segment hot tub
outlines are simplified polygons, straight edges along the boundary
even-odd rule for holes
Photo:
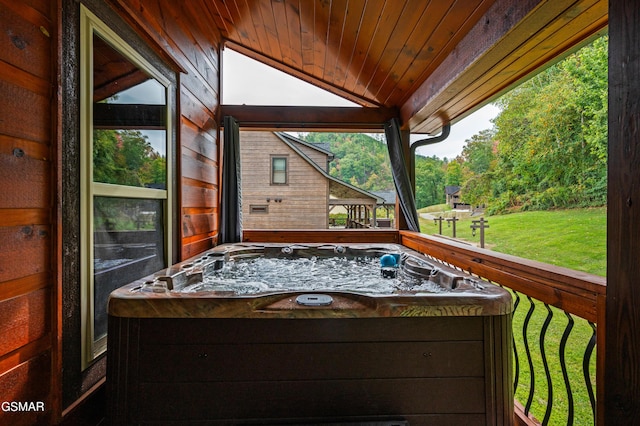
[[[370,424],[496,425],[511,424],[513,415],[511,356],[511,295],[503,289],[432,261],[418,253],[400,245],[261,244],[224,245],[112,292],[109,302],[108,372],[108,420],[113,424],[305,424],[363,422]],[[269,283],[268,272],[243,271],[264,259],[277,274]],[[329,271],[316,275],[317,266],[330,261]],[[340,274],[348,276],[346,283],[334,284]],[[290,267],[279,262],[292,262]]]

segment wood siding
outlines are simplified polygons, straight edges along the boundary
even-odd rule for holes
[[[180,74],[178,136],[180,143],[178,155],[180,177],[175,178],[180,187],[179,207],[181,228],[176,230],[180,238],[180,259],[188,258],[214,246],[217,240],[219,195],[219,145],[216,115],[219,104],[220,38],[216,28],[210,25],[208,11],[198,2],[161,2],[153,0],[112,0],[120,7],[125,10],[130,21],[139,26],[163,49],[161,53],[177,61],[184,71]]]
[[[66,171],[63,155],[60,119],[62,101],[66,96],[58,87],[67,76],[57,73],[70,64],[58,64],[62,58],[69,58],[74,67],[78,59],[62,40],[63,10],[60,2],[47,0],[23,2],[0,0],[0,25],[3,29],[0,39],[0,208],[0,362],[0,396],[2,401],[44,402],[44,411],[18,412],[0,411],[0,424],[23,425],[60,423],[65,408],[73,407],[78,396],[86,393],[103,380],[98,369],[80,383],[65,383],[64,387],[70,392],[65,399],[62,392],[62,320],[70,314],[63,306],[63,276],[72,277],[71,282],[79,282],[78,271],[62,271],[62,237],[80,230],[61,232],[62,224],[70,223],[60,213],[64,193],[60,182]],[[219,36],[216,30],[201,19],[207,15],[194,3],[159,2],[151,0],[113,0],[112,6],[172,68],[180,69],[177,105],[181,113],[175,123],[178,141],[176,186],[182,226],[175,228],[176,247],[180,247],[177,258],[191,256],[215,245],[218,226],[218,127],[215,117],[219,103]],[[80,334],[64,337],[78,340],[73,345],[80,347]],[[68,302],[79,303],[77,296],[66,294]]]
[[[328,227],[328,200],[329,182],[323,175],[273,133],[248,131],[240,133],[241,158],[242,164],[242,205],[243,227],[247,229],[324,229]],[[286,156],[288,160],[288,185],[271,185],[271,156]],[[268,205],[268,213],[250,213],[251,205]],[[276,198],[283,201],[276,202]]]
[[[58,384],[58,377],[53,374],[58,359],[55,355],[56,324],[54,317],[56,254],[53,235],[55,224],[54,193],[55,153],[55,117],[52,113],[55,78],[52,72],[55,61],[57,23],[55,15],[56,1],[36,0],[26,3],[1,0],[0,5],[0,26],[3,30],[0,39],[0,152],[0,298],[0,401],[42,401],[46,410],[26,413],[0,410],[0,424],[24,425],[49,423],[53,417],[54,397],[51,389]]]

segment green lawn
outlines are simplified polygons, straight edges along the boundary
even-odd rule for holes
[[[487,217],[489,228],[485,229],[485,247],[496,251],[603,276],[606,274],[606,208],[581,209],[529,212]],[[574,317],[575,322],[565,349],[567,366],[575,407],[573,425],[594,425],[588,394],[584,385],[583,360],[586,346],[592,335],[592,329],[585,320]],[[553,385],[552,399],[554,410],[549,420],[550,425],[568,424],[567,404],[568,398],[559,361],[560,340],[568,321],[564,312],[551,307],[553,318],[548,329],[544,345]],[[548,397],[547,385],[540,348],[540,331],[547,316],[547,310],[544,304],[534,301],[534,309],[526,335],[532,355],[535,389],[531,411],[539,421],[543,420]],[[526,296],[520,295],[519,306],[513,321],[514,339],[519,358],[519,378],[515,397],[524,405],[529,394],[530,372],[525,353],[523,329],[526,315],[531,305]],[[479,233],[473,236],[470,228],[471,220],[480,218],[461,217],[457,224],[457,237],[467,242],[479,244]],[[438,233],[438,225],[432,220],[421,219],[421,232],[428,234]],[[595,351],[589,363],[589,379],[595,384]],[[433,209],[428,214],[436,216],[450,217],[455,213]],[[443,223],[442,235],[452,238],[452,229]]]
[[[485,216],[489,226],[485,231],[485,247],[496,251],[603,276],[606,274],[606,208],[579,209],[525,212],[496,216]],[[470,229],[471,221],[480,217],[462,217],[457,223],[457,237],[468,242],[479,244],[479,231],[474,238]],[[438,227],[433,220],[421,219],[421,232],[428,234],[438,233]],[[451,217],[454,213],[450,211],[444,212],[433,211],[429,213],[436,216]],[[444,223],[442,235],[452,237],[452,229]]]

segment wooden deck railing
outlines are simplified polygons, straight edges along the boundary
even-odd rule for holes
[[[584,424],[584,419],[575,419],[576,414],[574,397],[576,393],[589,395],[593,423],[604,425],[601,394],[604,381],[604,330],[606,286],[605,278],[474,247],[449,240],[406,231],[400,231],[400,243],[440,261],[502,286],[511,290],[515,300],[514,325],[514,341],[515,388],[526,382],[522,392],[516,392],[515,417],[516,424],[547,424],[552,417],[563,419],[562,423],[573,424],[579,420]],[[576,320],[584,322],[592,330],[587,341],[575,343],[584,349],[580,366],[572,366],[567,359],[567,344]],[[566,320],[566,325],[559,336],[554,339],[547,334],[555,310],[565,314],[559,316]],[[594,344],[597,349],[595,392],[590,377],[590,366]],[[535,376],[543,376],[546,389],[535,389]],[[564,413],[555,413],[554,400],[567,400],[562,405]],[[562,379],[551,373],[551,365],[557,365],[561,372]],[[536,307],[544,313],[537,321],[532,321]],[[568,372],[572,368],[582,369],[582,378]],[[534,413],[531,408],[534,400],[539,401],[540,409]],[[533,364],[541,364],[543,372],[536,368]]]
[[[515,387],[523,391],[516,393],[514,423],[524,425],[554,423],[558,416],[564,417],[566,424],[584,423],[583,419],[576,419],[573,397],[581,386],[589,397],[590,415],[596,425],[604,425],[601,395],[604,381],[604,326],[606,298],[606,279],[602,277],[495,252],[450,240],[408,231],[380,230],[270,231],[244,231],[244,240],[256,242],[399,243],[422,253],[438,261],[460,269],[513,291],[516,308],[514,315],[514,340],[519,341],[514,347]],[[567,345],[584,347],[579,377],[569,371],[572,367],[566,359]],[[566,319],[566,325],[557,341],[553,341],[548,332],[554,312],[563,314],[555,316]],[[575,322],[584,322],[583,326],[592,330],[584,341],[568,344]],[[590,369],[595,344],[596,354],[596,376],[594,392]],[[545,377],[546,389],[535,389],[533,375]],[[550,372],[550,366],[558,364],[561,371],[562,380]],[[558,406],[553,401],[567,399],[562,408],[567,412],[557,414]],[[533,400],[541,401],[539,411],[531,410]],[[536,310],[544,312],[541,320],[532,319]],[[543,371],[537,368],[541,362]]]

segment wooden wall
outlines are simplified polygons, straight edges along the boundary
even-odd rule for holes
[[[240,131],[242,186],[242,203],[243,229],[322,229],[328,227],[328,200],[329,182],[324,176],[286,144],[271,132]],[[288,185],[271,185],[271,155],[288,156]],[[268,213],[250,213],[250,205],[268,205]],[[276,202],[276,198],[283,201]]]
[[[56,250],[53,241],[53,223],[55,216],[53,186],[55,170],[54,136],[55,118],[51,111],[55,78],[52,74],[56,47],[56,1],[36,0],[26,3],[18,3],[11,0],[0,0],[0,7],[0,127],[0,401],[44,401],[45,411],[17,412],[0,411],[0,424],[23,425],[48,422],[54,400],[50,392],[57,382],[51,373],[57,360],[53,348],[56,331],[52,298],[56,296],[55,269]]]
[[[183,259],[199,253],[215,245],[218,227],[219,183],[219,157],[218,124],[215,119],[219,104],[220,38],[216,28],[210,24],[211,18],[208,11],[201,8],[200,2],[144,0],[111,0],[133,24],[138,26],[162,49],[160,53],[177,62],[185,71],[180,73],[179,106],[180,116],[178,122],[179,156],[177,184],[181,187],[178,202],[181,215],[180,229],[176,230],[181,241],[179,257]]]
[[[68,229],[73,220],[68,220],[61,214],[64,197],[77,197],[62,191],[64,180],[77,180],[73,166],[63,164],[63,154],[69,157],[62,117],[69,109],[77,117],[77,109],[62,106],[66,99],[77,99],[75,93],[65,93],[63,81],[77,79],[64,73],[74,69],[77,58],[76,47],[63,40],[63,30],[64,13],[61,1],[41,0],[22,1],[0,0],[0,218],[0,402],[15,401],[43,403],[44,411],[14,412],[0,410],[0,424],[23,425],[60,423],[64,410],[72,407],[95,385],[104,378],[94,374],[81,383],[67,384],[63,377],[64,346],[80,347],[80,334],[61,324],[70,316],[66,306],[79,305],[77,289],[65,295],[79,280],[77,266],[63,267],[64,238],[69,235],[79,235],[79,229]],[[191,2],[161,2],[154,0],[105,0],[171,67],[183,70],[179,74],[177,134],[178,146],[176,182],[180,224],[175,230],[177,259],[188,257],[214,246],[217,235],[219,160],[218,127],[215,117],[219,101],[219,33],[206,23],[208,13]],[[78,7],[78,2],[65,2],[66,7]],[[72,391],[67,397],[63,388]]]

